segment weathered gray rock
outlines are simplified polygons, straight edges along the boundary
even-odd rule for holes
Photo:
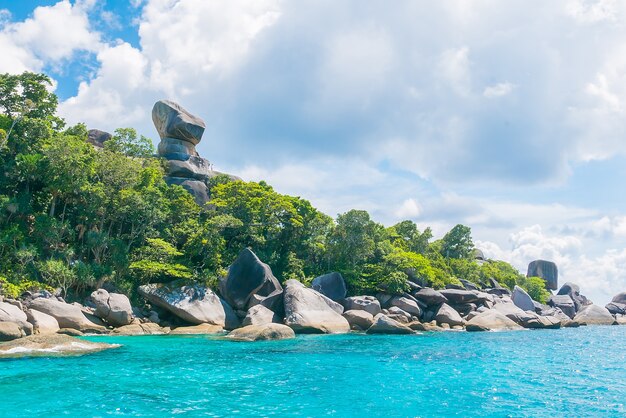
[[[391,306],[388,310],[387,316],[394,319],[398,320],[400,322],[404,323],[408,323],[412,321],[412,316],[411,314],[396,306]]]
[[[178,185],[182,187],[186,190],[193,196],[195,201],[198,205],[203,206],[209,201],[208,189],[206,185],[203,181],[186,178],[176,177],[165,177],[165,180],[168,185]]]
[[[20,338],[24,336],[24,334],[22,330],[17,323],[13,322],[0,322],[0,341],[9,341]]]
[[[533,311],[525,311],[511,303],[502,303],[500,304],[496,304],[493,309],[503,314],[519,325],[525,328],[558,328],[561,326],[561,322],[558,318],[551,316],[540,316]]]
[[[7,301],[3,301],[5,302],[0,302],[0,322],[11,322],[16,324],[20,330],[23,336],[32,334],[33,330],[33,326],[28,322],[26,313],[17,306]]]
[[[622,303],[612,302],[611,302],[604,307],[612,314],[617,315],[626,315],[626,304]]]
[[[350,325],[351,329],[363,330],[364,331],[368,329],[373,323],[374,316],[370,313],[364,310],[348,310],[343,313],[343,317],[347,320]]]
[[[470,290],[479,290],[477,286],[473,283],[467,280],[461,279],[459,279],[459,280],[465,289]]]
[[[362,310],[367,312],[374,316],[381,312],[381,307],[380,303],[376,297],[370,296],[356,296],[352,297],[349,297],[344,300],[343,305],[345,308],[345,310]]]
[[[198,156],[195,145],[189,142],[183,140],[172,138],[163,138],[158,145],[158,154],[163,157],[169,160],[174,160],[185,161],[194,156]]]
[[[56,319],[60,328],[70,328],[85,332],[103,332],[107,330],[103,327],[96,324],[87,318],[79,306],[69,304],[53,299],[38,298],[31,302],[29,308],[48,314]]]
[[[333,272],[315,278],[312,282],[311,287],[315,290],[326,296],[332,300],[337,302],[340,301],[346,297],[347,290],[345,282],[341,274],[337,272]]]
[[[106,141],[110,140],[112,136],[110,133],[96,129],[92,129],[88,131],[88,142],[95,146],[99,148],[103,148]]]
[[[473,303],[482,301],[487,300],[489,295],[483,292],[472,291],[468,290],[452,289],[444,289],[439,292],[448,299],[448,303],[453,304]]]
[[[270,267],[266,264],[260,261],[258,257],[249,248],[245,248],[239,254],[237,258],[230,267],[227,276],[221,279],[219,284],[220,292],[227,302],[236,310],[247,310],[250,299],[255,294],[263,297],[274,296],[266,304],[264,299],[261,304],[274,311],[280,303],[280,296],[283,291],[282,287],[279,282],[273,274]]]
[[[435,319],[439,325],[443,324],[447,324],[451,326],[460,325],[465,325],[465,320],[462,319],[458,312],[448,305],[444,303],[439,308],[435,316]]]
[[[57,333],[60,329],[58,322],[54,317],[45,313],[38,311],[34,309],[30,309],[26,312],[28,320],[33,326],[33,334],[53,334]]]
[[[175,281],[168,284],[151,284],[140,286],[138,289],[139,294],[152,304],[167,310],[183,320],[193,324],[199,324],[206,323],[226,327],[226,315],[223,304],[224,302],[211,290],[200,284],[187,284],[182,281]]]
[[[517,324],[502,313],[494,309],[492,309],[475,316],[466,323],[466,331],[488,331],[511,330],[515,330],[524,329],[519,325]]]
[[[626,304],[626,292],[623,292],[618,294],[612,298],[612,302],[616,303],[625,304]]]
[[[431,288],[423,288],[412,295],[417,299],[422,302],[427,306],[433,306],[448,302],[448,299],[440,292]]]
[[[283,324],[271,323],[260,325],[249,325],[235,330],[228,334],[226,338],[236,341],[246,341],[250,342],[255,341],[278,340],[289,339],[295,338],[295,333],[293,329]]]
[[[176,103],[168,100],[161,100],[155,103],[152,112],[152,119],[155,126],[161,139],[168,138],[173,138],[186,141],[196,145],[200,142],[205,129],[205,124],[201,119],[193,115]]]
[[[104,289],[99,289],[91,293],[91,299],[95,305],[96,308],[94,314],[105,321],[109,324],[116,327],[127,325],[131,323],[134,317],[132,307],[127,296],[119,293],[110,293]]]
[[[119,347],[119,344],[114,344],[98,343],[75,338],[67,335],[56,334],[50,335],[33,335],[8,342],[0,344],[0,358],[52,356],[83,355]]]
[[[394,296],[389,302],[390,307],[397,307],[408,313],[417,317],[419,317],[422,315],[422,311],[416,302],[404,296]]]
[[[285,284],[284,298],[285,320],[285,324],[289,326],[297,332],[304,333],[343,333],[349,331],[350,325],[342,315],[343,307],[315,290],[307,288],[301,283],[295,280],[288,280]]]
[[[576,310],[574,302],[569,295],[552,295],[548,301],[548,305],[550,306],[559,308],[561,311],[571,319],[573,319],[576,314]]]
[[[578,285],[571,282],[566,282],[559,290],[557,294],[560,296],[565,295],[569,295],[574,303],[576,312],[580,311],[584,307],[588,305],[593,304],[585,296],[580,294],[580,289]]]
[[[615,323],[615,319],[606,308],[596,305],[588,305],[578,312],[574,318],[574,322],[575,321],[582,325],[612,325]]]
[[[558,290],[558,270],[556,265],[554,262],[543,260],[535,260],[530,263],[527,270],[527,277],[539,277],[543,279],[546,283],[546,288],[550,290]]]
[[[252,307],[248,310],[246,315],[242,322],[242,326],[255,325],[262,325],[272,323],[280,323],[281,320],[274,312],[262,305],[257,305]]]
[[[214,173],[210,168],[209,162],[203,158],[195,156],[190,156],[190,158],[185,161],[175,160],[167,160],[166,171],[168,177],[193,179],[205,182],[216,175]]]
[[[414,331],[409,327],[381,313],[377,315],[373,318],[373,324],[365,331],[369,334],[412,334]]]
[[[518,307],[524,311],[534,311],[535,308],[533,299],[529,296],[527,292],[519,286],[515,285],[511,298],[514,304]]]
[[[205,335],[218,334],[223,332],[225,330],[223,328],[217,325],[207,324],[201,324],[199,325],[178,327],[171,330],[168,335]]]

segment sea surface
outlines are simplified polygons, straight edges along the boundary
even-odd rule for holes
[[[14,359],[0,361],[0,416],[4,417],[205,416],[260,416],[411,417],[479,416],[484,417],[626,417],[626,326],[553,330],[477,333],[455,332],[428,333],[406,336],[324,335],[300,336],[294,340],[250,343],[238,343],[202,336],[88,337],[89,340],[124,344],[120,348],[82,357]]]

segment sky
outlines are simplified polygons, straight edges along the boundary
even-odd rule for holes
[[[509,261],[524,273],[529,262],[541,258],[557,262],[560,282],[573,281],[596,303],[603,304],[626,287],[626,44],[626,2],[609,0],[473,0],[411,1],[243,0],[0,0],[0,72],[36,71],[50,74],[60,100],[59,113],[69,123],[110,131],[129,126],[158,142],[149,111],[158,99],[173,99],[204,120],[207,128],[197,151],[219,169],[249,180],[267,180],[278,192],[301,196],[332,217],[353,208],[369,210],[374,220],[389,225],[404,219],[414,220],[421,229],[430,226],[438,238],[458,222],[472,227],[474,241],[487,257]]]

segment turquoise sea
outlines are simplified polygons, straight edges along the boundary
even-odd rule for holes
[[[124,347],[83,357],[19,359],[0,360],[0,417],[107,416],[282,416],[393,417],[491,416],[495,417],[626,416],[626,326],[555,330],[484,333],[447,332],[405,336],[325,335],[300,336],[294,340],[254,343],[237,343],[199,336],[90,337],[89,340],[119,343]]]

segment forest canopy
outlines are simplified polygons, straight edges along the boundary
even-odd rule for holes
[[[95,148],[88,140],[87,126],[80,124],[68,127],[56,113],[58,99],[51,91],[51,80],[44,74],[24,73],[20,75],[0,74],[0,266],[0,292],[14,297],[26,290],[38,288],[60,289],[63,297],[79,297],[96,288],[106,285],[133,296],[137,285],[183,279],[204,282],[213,286],[242,248],[251,247],[261,260],[269,264],[279,280],[296,279],[306,282],[319,275],[332,271],[340,271],[346,280],[350,294],[398,293],[408,290],[408,281],[439,288],[465,280],[479,285],[489,284],[492,279],[509,288],[520,284],[535,300],[545,301],[548,295],[541,279],[525,277],[509,264],[499,261],[474,259],[474,247],[469,226],[457,225],[440,239],[434,240],[430,227],[420,231],[411,219],[388,227],[374,221],[365,210],[351,210],[332,218],[316,209],[306,199],[280,194],[264,182],[233,181],[225,176],[212,179],[210,186],[210,203],[201,208],[181,186],[165,184],[163,160],[154,155],[153,143],[130,128],[119,128],[105,148]]]

